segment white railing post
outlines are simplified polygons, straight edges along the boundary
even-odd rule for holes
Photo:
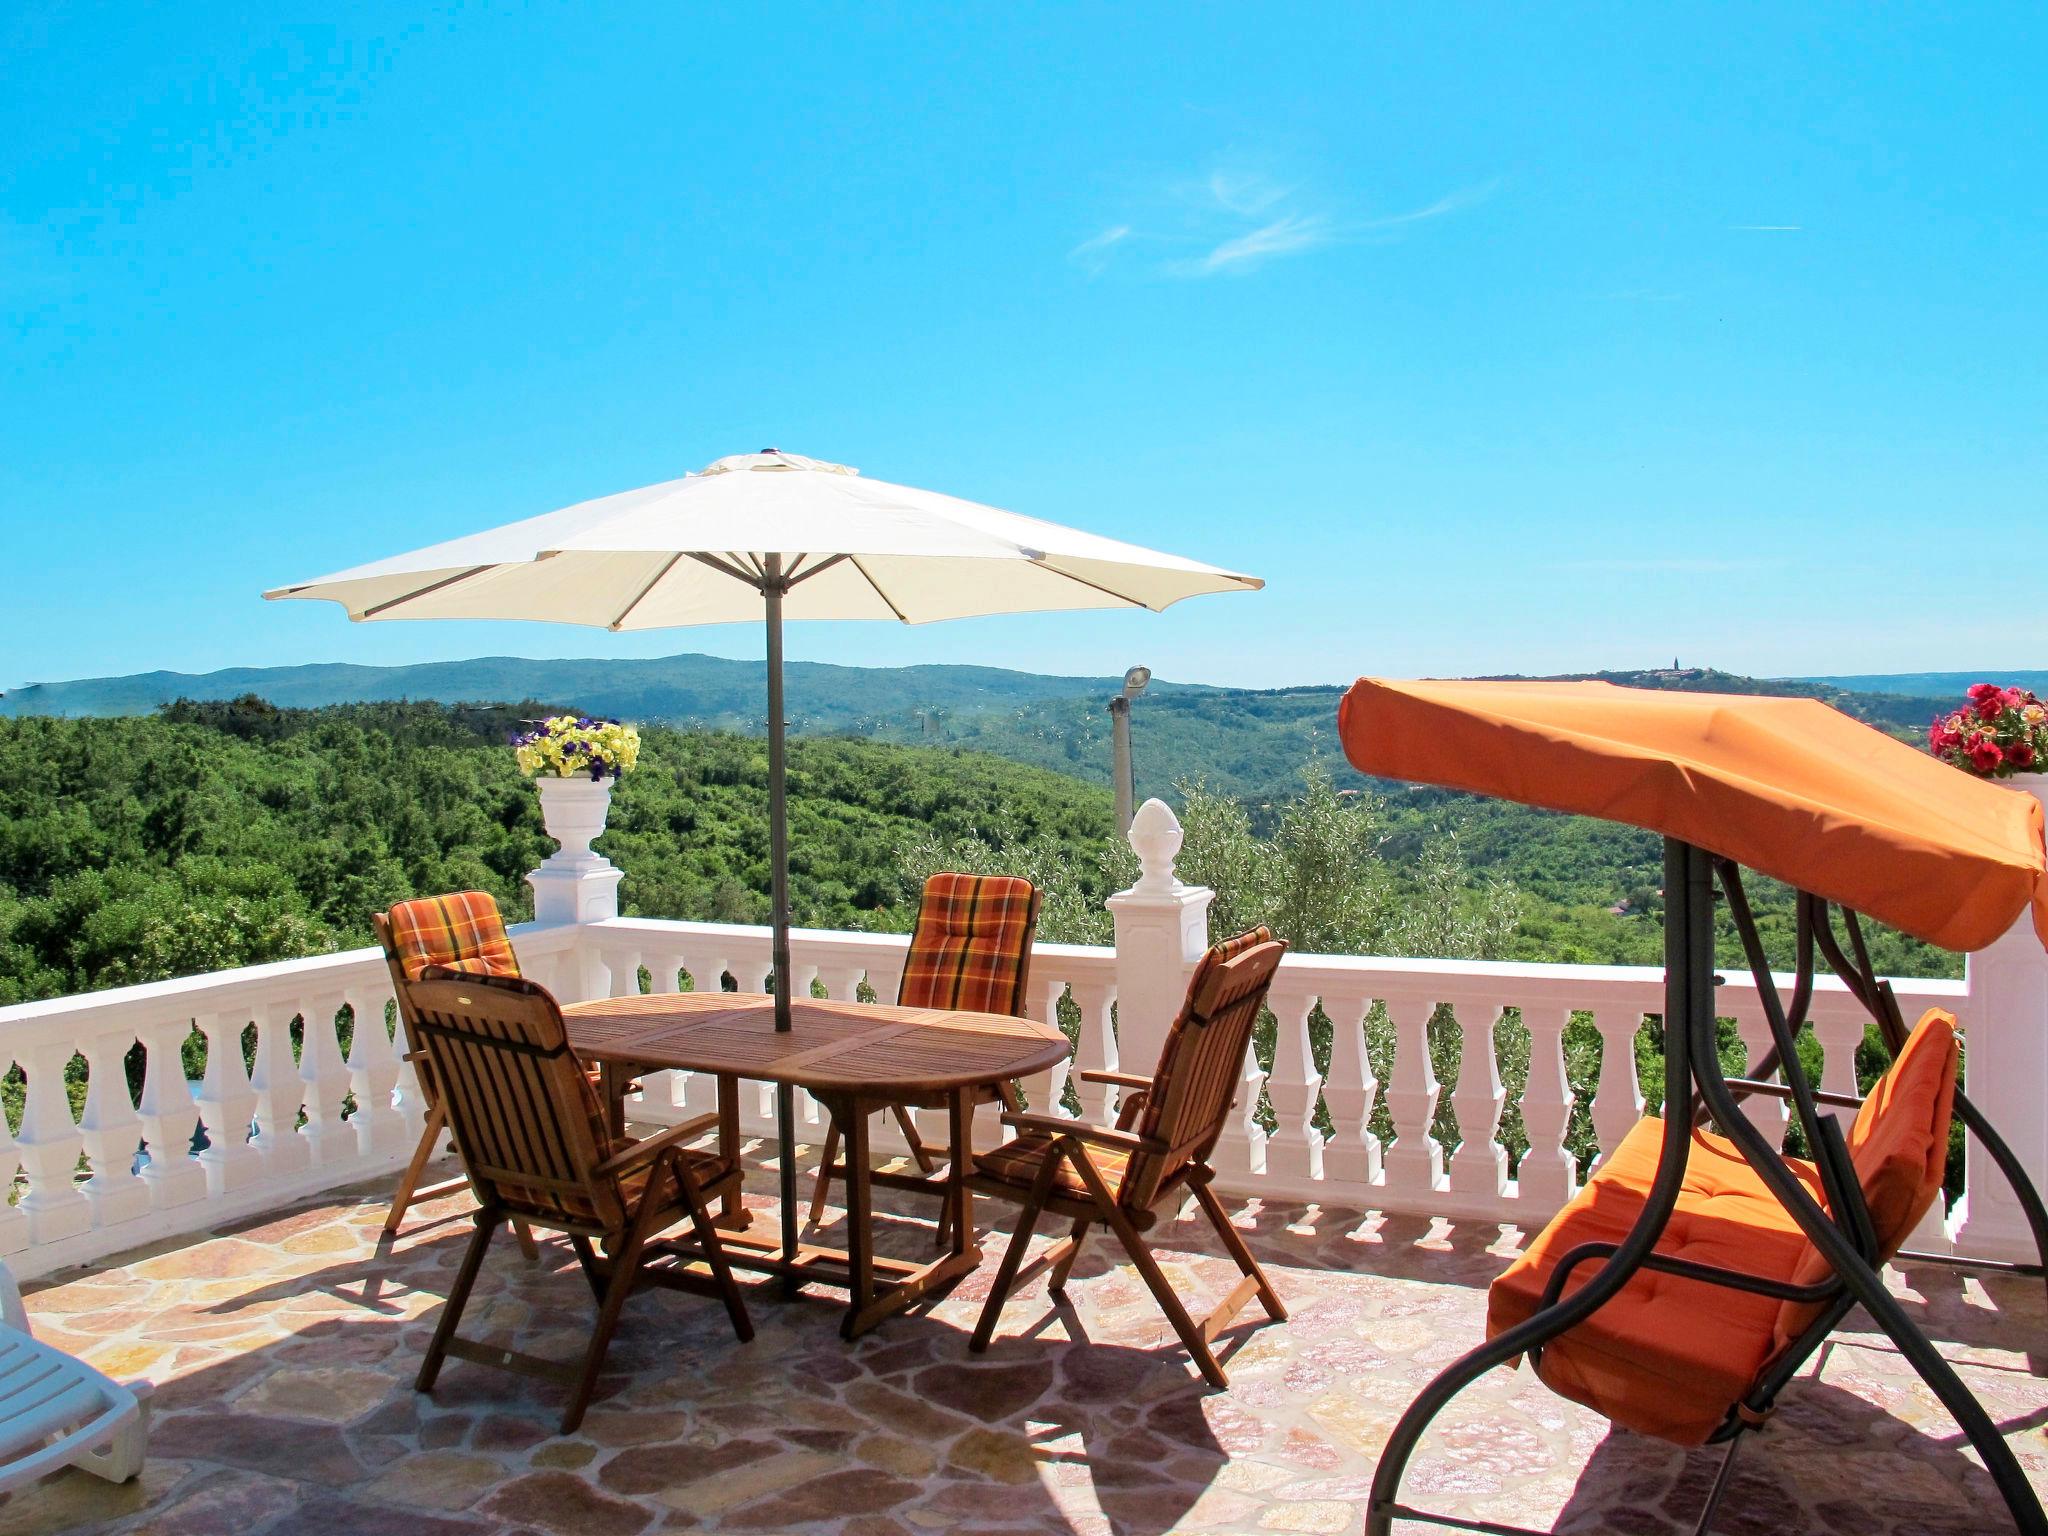
[[[573,835],[525,878],[534,891],[536,924],[548,926],[589,924],[618,917],[618,887],[624,874],[606,858],[587,847],[593,833],[580,823],[570,830]],[[584,941],[556,958],[548,985],[564,1001],[588,1001],[613,995],[613,979],[597,945]],[[621,991],[637,991],[637,978],[621,987]],[[603,819],[600,812],[595,830],[602,831]]]
[[[206,1041],[207,1059],[198,1099],[208,1144],[198,1156],[207,1174],[210,1194],[217,1198],[250,1185],[262,1177],[263,1159],[250,1140],[250,1129],[258,1104],[243,1057],[242,1038],[245,1026],[241,1013],[199,1015],[195,1023]]]
[[[262,1158],[266,1174],[271,1177],[289,1176],[311,1166],[309,1142],[299,1135],[296,1125],[304,1091],[291,1050],[290,1023],[297,1010],[290,1004],[276,1005],[265,1001],[254,1008],[256,1031],[254,1069],[249,1080],[255,1096],[255,1133],[251,1143]]]
[[[1590,1111],[1601,1158],[1611,1153],[1643,1116],[1644,1104],[1635,1057],[1635,1043],[1643,1017],[1633,1009],[1602,1008],[1594,1010],[1594,1022],[1603,1043],[1594,1099]]]
[[[1182,885],[1173,867],[1184,836],[1177,819],[1164,802],[1151,798],[1137,810],[1126,838],[1140,861],[1141,876],[1130,889],[1110,897],[1107,904],[1113,918],[1116,955],[1116,1055],[1127,1071],[1148,1075],[1153,1070],[1170,1024],[1181,1008],[1192,969],[1207,945],[1207,915],[1214,893],[1205,888]],[[1235,1117],[1217,1157],[1220,1164],[1252,1153],[1248,1146],[1234,1153],[1231,1145],[1244,1134]],[[1250,1081],[1251,1065],[1247,1076],[1248,1109],[1256,1106],[1258,1086]]]
[[[408,1136],[404,1111],[393,1100],[402,1076],[399,1054],[385,1028],[384,990],[357,985],[343,995],[351,1014],[351,1041],[346,1063],[356,1108],[349,1122],[356,1134],[358,1154],[366,1158],[411,1146],[418,1133]]]
[[[140,1174],[155,1209],[166,1210],[204,1199],[208,1193],[205,1169],[191,1153],[191,1140],[200,1118],[183,1065],[183,1046],[192,1028],[190,1019],[182,1016],[146,1027],[142,1035],[145,1057],[142,1089],[138,1109],[148,1159]]]
[[[84,1144],[71,1114],[64,1072],[75,1049],[69,1040],[45,1042],[28,1049],[19,1059],[27,1078],[23,1116],[17,1139],[29,1186],[19,1205],[28,1217],[31,1242],[40,1244],[83,1233],[92,1225],[92,1209],[73,1178]]]
[[[1967,957],[1964,1084],[1971,1102],[2009,1144],[2038,1190],[2048,1186],[2048,956],[2033,929],[2030,913],[2023,913],[2013,927],[1992,945]],[[1956,1208],[1955,1249],[1966,1256],[2011,1261],[2036,1261],[2036,1249],[2022,1210],[1997,1166],[1974,1137],[1966,1137],[1965,1193]]]
[[[1275,1129],[1267,1141],[1265,1169],[1267,1176],[1281,1181],[1320,1179],[1323,1174],[1324,1137],[1313,1124],[1323,1081],[1314,1070],[1308,1022],[1318,1000],[1313,983],[1302,983],[1283,971],[1276,976],[1267,1001],[1277,1024],[1272,1069],[1264,1085],[1275,1116]]]
[[[27,1247],[31,1240],[29,1217],[12,1200],[16,1175],[22,1164],[22,1150],[7,1122],[5,1114],[0,1112],[0,1256],[18,1252]],[[0,1063],[9,1062],[9,1055],[0,1050]]]
[[[1516,1183],[1520,1198],[1547,1215],[1564,1205],[1578,1189],[1576,1159],[1564,1144],[1573,1102],[1563,1051],[1563,1034],[1571,1012],[1567,1006],[1549,1005],[1522,1008],[1522,1017],[1530,1036],[1530,1067],[1521,1103],[1523,1124],[1529,1145],[1518,1165]]]
[[[1342,1199],[1363,1200],[1366,1188],[1381,1178],[1383,1148],[1369,1128],[1379,1088],[1365,1048],[1365,1019],[1372,999],[1355,995],[1340,996],[1326,991],[1322,1003],[1333,1028],[1330,1064],[1320,1092],[1332,1119],[1332,1133],[1321,1151],[1325,1176],[1343,1190]]]
[[[1073,1071],[1115,1072],[1120,1068],[1112,1011],[1114,992],[1109,984],[1077,982],[1072,987],[1073,1000],[1080,1013],[1079,1031],[1072,1062]],[[1097,1123],[1112,1123],[1123,1099],[1110,1085],[1076,1078],[1074,1086],[1081,1120]],[[1057,1104],[1048,1108],[1057,1113]]]
[[[1499,1072],[1495,1037],[1503,1010],[1491,1003],[1475,1003],[1456,1010],[1461,1033],[1461,1058],[1458,1083],[1451,1096],[1461,1141],[1450,1162],[1448,1188],[1453,1192],[1472,1195],[1488,1201],[1505,1200],[1509,1183],[1507,1150],[1497,1139],[1505,1104],[1505,1090]]]
[[[305,1000],[299,1070],[306,1123],[300,1133],[315,1164],[324,1166],[348,1159],[359,1151],[357,1134],[342,1115],[351,1086],[351,1074],[340,1050],[337,1017],[343,999],[338,994],[317,994]]]
[[[88,1068],[87,1094],[78,1129],[92,1172],[82,1190],[92,1207],[94,1226],[116,1226],[145,1214],[150,1206],[149,1190],[133,1169],[142,1138],[142,1124],[129,1093],[125,1066],[127,1053],[136,1038],[133,1028],[124,1023],[113,1030],[90,1035],[80,1046]]]
[[[1382,1157],[1389,1194],[1398,1191],[1412,1201],[1444,1189],[1444,1146],[1431,1134],[1441,1086],[1435,1074],[1428,1041],[1428,1024],[1435,1009],[1430,1002],[1411,999],[1388,999],[1384,1002],[1395,1033],[1395,1054],[1385,1098],[1395,1129],[1395,1140]]]

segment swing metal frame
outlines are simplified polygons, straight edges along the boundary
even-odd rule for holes
[[[1396,1518],[1504,1536],[1536,1536],[1528,1528],[1425,1511],[1401,1502],[1400,1481],[1431,1422],[1458,1393],[1489,1371],[1527,1353],[1539,1368],[1543,1347],[1589,1317],[1645,1268],[1821,1307],[1818,1317],[1763,1371],[1708,1442],[1727,1449],[1694,1531],[1706,1533],[1727,1489],[1742,1438],[1765,1424],[1780,1392],[1852,1307],[1862,1305],[1951,1414],[1980,1456],[2021,1533],[2048,1536],[2048,1518],[2017,1460],[1983,1407],[1883,1283],[1873,1225],[1836,1115],[1821,1111],[1861,1101],[1816,1091],[1800,1061],[1795,1042],[1811,999],[1816,948],[1876,1022],[1889,1052],[1896,1055],[1908,1034],[1889,986],[1875,975],[1856,914],[1842,909],[1847,949],[1835,935],[1827,901],[1802,891],[1797,912],[1798,969],[1789,1007],[1778,992],[1735,863],[1668,835],[1664,841],[1666,994],[1662,1028],[1666,1094],[1659,1168],[1634,1226],[1620,1243],[1583,1243],[1564,1254],[1550,1276],[1538,1311],[1447,1365],[1398,1419],[1375,1472],[1364,1530],[1371,1536],[1389,1536]],[[1678,1202],[1694,1126],[1711,1119],[1732,1142],[1832,1269],[1834,1278],[1808,1287],[1659,1254],[1655,1248]],[[1748,1078],[1725,1078],[1718,1055],[1714,916],[1717,878],[1763,1005],[1773,1044]],[[1953,1108],[2011,1183],[2030,1221],[2042,1266],[1981,1266],[2048,1272],[2048,1213],[2018,1158],[1957,1088]],[[1787,1099],[1816,1165],[1827,1204],[1824,1209],[1740,1106],[1754,1093]],[[1562,1290],[1571,1271],[1598,1260],[1599,1268],[1569,1296]],[[1919,1261],[1947,1256],[1903,1254]]]

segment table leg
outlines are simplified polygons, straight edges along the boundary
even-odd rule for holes
[[[625,1131],[624,1098],[631,1072],[625,1065],[607,1060],[600,1064],[600,1083],[609,1135],[615,1138],[623,1138]]]
[[[739,1111],[739,1078],[732,1074],[717,1074],[716,1079],[719,1155],[731,1166],[740,1166],[741,1146]],[[722,1197],[718,1222],[721,1227],[734,1230],[745,1229],[751,1222],[744,1208],[740,1183],[734,1183]]]
[[[875,1300],[873,1250],[874,1239],[869,1140],[869,1106],[857,1098],[837,1099],[831,1109],[839,1120],[846,1161],[845,1186],[850,1297],[848,1311],[842,1323],[842,1336],[850,1340],[865,1326],[860,1322]]]
[[[972,1167],[973,1096],[969,1089],[959,1089],[950,1096],[948,1107],[950,1160],[945,1194],[951,1226],[949,1251],[956,1256],[978,1255],[973,1222],[973,1191],[967,1180]]]

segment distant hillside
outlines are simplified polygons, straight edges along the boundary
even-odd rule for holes
[[[341,664],[233,668],[204,674],[165,672],[27,685],[0,693],[0,716],[95,717],[149,714],[172,700],[216,701],[255,694],[280,707],[311,708],[340,703],[423,701],[454,703],[540,699],[637,720],[739,730],[760,730],[765,699],[764,663],[690,654],[655,659],[595,658],[555,660],[500,657],[388,667]],[[795,662],[787,672],[793,726],[807,733],[869,735],[890,722],[932,732],[947,714],[1009,707],[1047,697],[1107,696],[1121,687],[1121,678],[1055,677],[988,667],[937,665],[884,669]],[[1161,692],[1192,686],[1160,683]]]
[[[1983,681],[2021,687],[2037,693],[2048,694],[2048,670],[2004,669],[1994,668],[1971,672],[1943,672],[1832,676],[1801,679],[1860,692],[1880,692],[1928,697],[1946,703],[1959,699],[1970,684]]]

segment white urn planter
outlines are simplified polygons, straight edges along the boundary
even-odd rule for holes
[[[594,922],[617,916],[617,887],[622,874],[608,859],[592,850],[589,844],[605,830],[614,780],[581,777],[543,777],[535,780],[545,829],[560,847],[527,877],[535,891],[535,921],[545,924]]]

